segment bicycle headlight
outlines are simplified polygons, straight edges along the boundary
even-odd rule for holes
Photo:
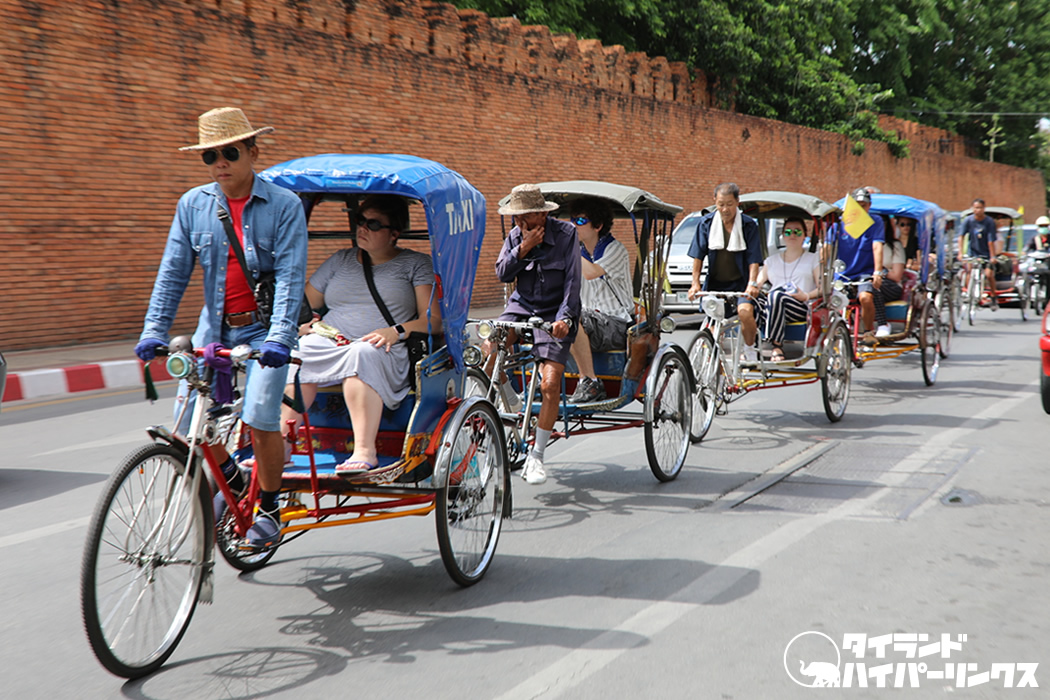
[[[662,333],[670,333],[674,331],[676,327],[676,323],[670,316],[665,316],[660,319],[659,323],[659,327]]]
[[[843,273],[846,269],[846,265],[844,261],[836,259],[833,265],[833,271],[837,274]]]
[[[195,365],[195,359],[189,354],[182,352],[176,352],[168,356],[165,365],[168,373],[171,377],[179,379],[185,378],[193,372]]]
[[[829,303],[830,308],[836,311],[839,311],[845,308],[848,304],[848,298],[838,288],[831,296]]]
[[[719,320],[724,318],[724,300],[720,298],[712,296],[706,296],[703,300],[701,306],[704,312],[708,317]]]
[[[463,349],[463,360],[466,366],[475,367],[480,365],[484,358],[481,349],[476,346],[468,345]]]
[[[845,282],[840,279],[835,279],[833,282],[833,286],[834,290],[838,292],[842,292],[845,288]]]
[[[478,323],[477,330],[478,337],[483,340],[487,340],[493,334],[494,328],[490,322],[486,321],[482,321]]]

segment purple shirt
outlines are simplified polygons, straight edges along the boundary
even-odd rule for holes
[[[571,319],[574,323],[578,322],[580,314],[581,260],[575,226],[568,222],[548,217],[542,242],[530,251],[524,259],[519,259],[519,250],[522,239],[521,229],[516,225],[505,239],[495,267],[498,278],[505,283],[517,281],[516,289],[510,297],[506,308],[507,312],[529,316],[536,315],[547,321]]]

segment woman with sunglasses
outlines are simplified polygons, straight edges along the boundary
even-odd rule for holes
[[[782,252],[771,255],[764,262],[757,281],[759,288],[768,280],[772,286],[767,296],[759,301],[759,311],[765,337],[772,347],[770,361],[777,362],[785,360],[783,341],[786,322],[806,321],[809,301],[820,296],[820,261],[818,255],[804,250],[803,243],[807,235],[806,225],[800,218],[785,219],[782,235],[785,248]]]
[[[314,308],[329,307],[322,324],[313,324],[314,331],[300,338],[298,355],[302,360],[300,379],[304,406],[311,406],[319,387],[341,385],[354,433],[353,453],[334,470],[341,476],[356,476],[379,466],[376,439],[384,405],[395,410],[410,391],[409,354],[403,341],[413,332],[436,333],[440,330],[440,309],[437,297],[432,298],[434,275],[430,255],[397,246],[399,235],[409,227],[408,205],[403,198],[392,195],[371,195],[361,201],[356,222],[356,247],[337,251],[318,268],[306,285],[306,295]],[[390,326],[370,290],[364,266],[370,265],[376,291],[396,323]],[[288,406],[283,407],[282,431],[288,431],[287,420],[299,418]],[[294,396],[294,386],[288,385],[286,392]]]

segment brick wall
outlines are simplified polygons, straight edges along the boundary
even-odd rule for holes
[[[206,176],[198,158],[174,150],[195,140],[196,115],[214,106],[240,105],[257,126],[273,124],[278,132],[260,139],[262,167],[301,155],[326,152],[405,152],[438,160],[467,176],[490,200],[489,234],[474,297],[479,306],[500,302],[502,293],[490,271],[501,239],[494,203],[519,182],[581,178],[636,184],[691,211],[706,205],[719,181],[734,180],[745,190],[796,189],[832,200],[859,183],[930,199],[949,209],[964,208],[978,193],[992,204],[1025,205],[1030,217],[1043,210],[1043,185],[1040,173],[968,159],[957,148],[944,148],[945,133],[911,125],[912,158],[895,161],[882,144],[870,143],[863,156],[851,156],[848,142],[838,135],[711,109],[704,77],[692,80],[683,65],[549,32],[547,28],[419,0],[154,0],[148,3],[98,0],[79,2],[0,0],[0,349],[9,350],[137,337],[177,197]],[[191,331],[202,298],[196,282],[187,293],[175,331]],[[332,245],[311,247],[311,272],[332,250]]]

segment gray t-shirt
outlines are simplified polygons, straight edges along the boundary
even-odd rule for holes
[[[390,326],[376,304],[369,290],[362,265],[358,260],[355,247],[338,251],[325,261],[311,277],[309,283],[324,295],[329,310],[323,320],[336,328],[347,337],[358,338],[377,329]],[[414,287],[435,284],[431,257],[423,253],[403,248],[397,256],[382,264],[372,266],[374,280],[377,291],[396,323],[404,323],[418,318]]]

